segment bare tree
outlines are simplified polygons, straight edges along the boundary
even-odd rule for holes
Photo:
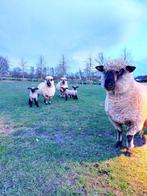
[[[130,50],[129,52],[125,47],[122,52],[121,56],[124,60],[128,62],[132,62],[132,58]]]
[[[43,78],[43,70],[45,66],[46,63],[44,58],[45,57],[41,56],[40,55],[39,60],[37,64],[37,70],[36,68],[38,77],[40,77],[41,81]]]
[[[7,58],[0,56],[0,75],[3,75],[8,74],[9,70],[9,63]]]
[[[27,64],[27,60],[26,62],[22,57],[20,61],[20,65],[22,68],[22,75],[24,81],[25,69],[25,65]]]
[[[55,76],[55,70],[52,66],[49,71],[49,72],[51,76]]]
[[[66,62],[65,57],[63,54],[62,57],[61,61],[57,67],[56,65],[55,72],[56,76],[60,77],[63,76],[67,75],[67,63]]]
[[[88,80],[90,80],[92,76],[92,59],[93,58],[89,57],[87,63],[86,61],[86,66],[84,70],[85,75]]]
[[[98,54],[98,58],[94,60],[100,65],[104,65],[105,61],[105,60],[104,56],[102,52],[101,52],[99,53]]]
[[[11,72],[12,77],[14,77],[21,78],[22,76],[21,72],[22,74],[22,69],[19,67],[14,67],[12,71]]]
[[[33,78],[34,78],[35,74],[35,70],[34,66],[31,66],[30,69],[30,77]]]

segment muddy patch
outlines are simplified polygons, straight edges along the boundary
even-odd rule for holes
[[[30,129],[20,130],[16,132],[12,134],[14,135],[12,136],[24,137],[28,138],[29,137],[37,137],[37,139],[35,140],[39,141],[39,138],[42,138],[47,140],[53,143],[64,144],[65,142],[69,142],[69,141],[73,140],[73,137],[71,133],[62,132],[62,130],[59,130],[53,133],[54,132],[50,132],[50,130],[46,130],[45,128],[45,130],[41,128],[28,128]]]
[[[11,133],[12,131],[13,133],[13,129],[8,120],[2,119],[0,119],[0,134],[5,135],[7,135]]]

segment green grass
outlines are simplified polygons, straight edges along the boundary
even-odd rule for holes
[[[30,196],[41,195],[111,195],[147,195],[147,150],[146,146],[134,148],[133,156],[129,157],[125,156],[123,151],[114,148],[116,133],[106,117],[104,110],[104,102],[105,94],[103,90],[100,86],[93,86],[85,85],[79,87],[79,100],[77,101],[71,99],[66,102],[56,95],[52,101],[52,105],[44,105],[41,97],[39,102],[40,108],[34,107],[30,109],[27,103],[28,99],[28,92],[27,87],[38,84],[30,82],[15,82],[5,81],[0,83],[0,174],[0,195],[26,195]]]

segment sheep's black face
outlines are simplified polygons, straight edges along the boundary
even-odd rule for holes
[[[33,93],[35,93],[36,90],[38,90],[38,88],[35,88],[31,87],[33,88],[29,87],[27,88]]]
[[[104,88],[108,91],[114,91],[116,84],[116,83],[120,78],[121,80],[121,78],[126,72],[124,68],[123,70],[123,68],[118,71],[114,70],[110,70],[106,71],[104,68],[104,66],[97,66],[96,69],[101,72],[103,73],[104,83]]]
[[[35,93],[35,89],[31,89],[31,92],[34,93]]]
[[[46,81],[48,87],[51,87],[51,81],[49,80]]]
[[[121,68],[121,69],[117,71],[115,70],[105,70],[104,66],[98,66],[95,68],[99,71],[103,73],[104,82],[104,86],[107,91],[114,91],[115,89],[116,84],[118,80],[122,80],[120,79],[124,76],[123,75],[127,73],[127,72],[130,73],[134,71],[136,67],[132,66],[126,66],[125,68]]]
[[[112,70],[105,72],[104,79],[104,85],[105,89],[109,91],[113,91],[115,88],[115,72]]]
[[[73,86],[71,87],[75,90],[80,87],[78,86]]]
[[[65,84],[65,80],[62,80],[62,84],[64,85]]]

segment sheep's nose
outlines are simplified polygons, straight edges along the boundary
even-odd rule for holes
[[[105,86],[106,90],[110,91],[114,90],[115,86],[115,83],[113,82],[105,82]]]
[[[47,85],[50,87],[51,86],[51,82],[49,81],[47,81]]]

